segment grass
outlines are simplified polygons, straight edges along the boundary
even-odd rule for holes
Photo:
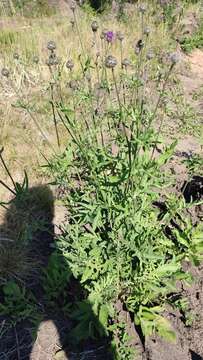
[[[50,139],[51,143],[55,143],[53,136],[53,123],[49,115],[50,107],[47,101],[47,94],[46,89],[49,79],[49,71],[45,64],[47,57],[46,43],[51,39],[55,41],[57,45],[57,55],[64,60],[71,57],[76,65],[76,71],[78,66],[77,53],[79,46],[80,46],[76,30],[72,30],[72,26],[66,16],[57,15],[51,18],[31,19],[29,21],[25,18],[19,17],[15,18],[16,25],[14,30],[10,18],[3,18],[2,46],[1,67],[7,67],[11,69],[12,75],[18,88],[28,100],[32,106],[35,106],[37,115],[40,119],[42,127]],[[1,134],[1,142],[5,145],[7,153],[6,157],[9,164],[11,165],[17,179],[21,177],[21,168],[24,167],[29,174],[29,178],[38,180],[40,175],[39,165],[42,161],[38,150],[39,148],[49,156],[50,152],[44,143],[42,138],[39,137],[35,127],[26,114],[22,110],[16,109],[11,105],[16,103],[16,96],[13,90],[5,81],[5,79],[0,79],[3,86],[1,96],[5,102],[4,109],[2,109],[3,124]],[[105,27],[114,30],[125,31],[126,37],[124,44],[123,57],[130,56],[133,54],[133,49],[134,43],[140,38],[140,31],[137,19],[137,14],[135,13],[132,20],[132,25],[126,27],[125,23],[120,25],[115,19],[105,19]],[[166,30],[161,23],[159,27],[154,26],[150,17],[148,25],[152,26],[151,45],[158,50],[168,47],[170,40]],[[79,23],[84,32],[84,42],[90,49],[93,38],[90,26],[92,16],[85,12],[81,18],[79,15]],[[64,92],[67,92],[66,85],[68,78],[68,72],[64,69],[64,74],[62,87]],[[33,57],[37,55],[40,60],[39,65],[33,65]],[[119,45],[114,45],[112,51],[119,56]],[[13,53],[18,53],[21,60],[17,61],[13,59]],[[97,18],[101,28],[102,26],[102,19]],[[156,38],[160,38],[158,48]],[[28,79],[23,79],[23,73]],[[61,140],[63,143],[63,134]],[[67,46],[67,38],[69,39]]]
[[[181,67],[174,40],[170,36],[167,23],[154,17],[153,5],[147,10],[140,6],[132,13],[131,21],[127,24],[105,14],[101,17],[94,17],[98,23],[99,31],[91,31],[92,13],[72,10],[73,26],[63,15],[29,20],[24,17],[16,17],[16,30],[10,29],[10,19],[4,18],[5,27],[0,38],[3,49],[1,68],[9,69],[9,76],[2,71],[0,81],[2,98],[6,99],[2,114],[1,142],[6,150],[1,149],[1,164],[5,174],[1,178],[2,191],[9,191],[2,202],[4,214],[0,244],[1,275],[3,298],[1,313],[20,322],[33,316],[41,305],[34,297],[26,303],[27,277],[32,269],[44,268],[38,274],[39,286],[43,287],[45,305],[73,319],[74,325],[70,333],[70,340],[77,347],[89,338],[100,341],[106,337],[113,351],[115,359],[135,359],[135,350],[129,337],[129,327],[139,326],[143,338],[156,333],[170,341],[175,341],[175,334],[164,315],[171,294],[176,293],[176,281],[191,282],[191,276],[183,269],[182,262],[186,260],[198,266],[202,259],[202,226],[198,223],[194,226],[186,211],[193,205],[186,203],[182,194],[174,195],[169,191],[176,181],[169,166],[177,143],[174,138],[181,125],[187,123],[186,117],[191,118],[186,102],[180,109],[182,96],[177,80],[177,74]],[[62,193],[61,200],[66,209],[68,218],[61,234],[51,245],[55,249],[49,258],[50,248],[46,248],[47,256],[43,255],[43,244],[34,241],[45,231],[53,238],[51,227],[54,214],[54,197],[47,186],[32,186],[36,182],[50,181]],[[202,159],[193,157],[188,164],[190,178],[199,168]],[[168,121],[176,114],[177,123],[169,142]],[[19,300],[14,308],[12,290],[16,293]],[[171,14],[170,27],[178,25]],[[124,34],[124,39],[114,36],[118,30]],[[106,27],[109,31],[100,37],[101,33]],[[38,169],[42,161],[47,167]],[[22,311],[21,300],[26,309]],[[39,253],[39,262],[34,259]],[[17,257],[21,260],[14,266]],[[33,61],[36,55],[40,61]]]
[[[52,16],[56,11],[56,9],[52,6],[50,6],[49,2],[46,0],[37,0],[33,2],[34,1],[26,0],[10,0],[8,1],[2,1],[2,2],[0,6],[0,16],[4,15],[15,16],[19,14],[29,18],[42,16],[41,15],[43,14],[43,16]]]
[[[184,52],[189,53],[193,50],[197,48],[201,49],[202,47],[203,49],[203,25],[201,24],[198,30],[190,36],[189,37],[185,37],[181,42],[181,46]]]

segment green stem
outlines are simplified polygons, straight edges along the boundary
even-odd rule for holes
[[[16,192],[13,191],[9,186],[5,184],[6,183],[1,180],[0,181],[0,185],[1,184],[14,195],[16,196]]]
[[[55,112],[54,99],[53,84],[50,84],[51,96],[51,104],[53,116],[54,124],[56,135],[58,147],[60,148],[60,142],[58,130],[56,116]]]
[[[1,151],[0,152],[0,159],[3,165],[3,166],[6,171],[6,172],[11,180],[14,187],[15,189],[16,185],[15,182],[6,164],[3,158],[2,154],[3,150]]]

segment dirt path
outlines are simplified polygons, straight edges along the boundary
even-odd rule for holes
[[[193,102],[197,109],[198,113],[201,117],[202,123],[203,121],[203,51],[196,49],[189,55],[188,55],[186,59],[188,60],[190,66],[190,70],[180,77],[182,81],[184,87],[185,93]],[[196,101],[192,98],[194,94],[202,90],[202,92],[199,97]]]

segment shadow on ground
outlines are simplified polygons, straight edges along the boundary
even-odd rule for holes
[[[73,276],[61,253],[55,256],[53,248],[55,234],[53,225],[54,209],[54,198],[49,186],[38,186],[28,190],[21,196],[14,199],[9,205],[5,214],[4,221],[0,228],[0,285],[0,301],[6,306],[7,314],[0,315],[0,360],[17,360],[86,359],[113,359],[108,348],[109,339],[102,338],[96,341],[88,339],[78,342],[77,335],[72,330],[75,326],[80,327],[80,323],[71,316],[72,307],[75,303],[84,299],[86,294],[80,283]],[[26,293],[20,298],[16,289],[12,288],[13,280]],[[86,309],[91,315],[91,321],[98,324],[99,320],[95,318],[91,305],[87,305]],[[5,283],[3,279],[11,280]]]

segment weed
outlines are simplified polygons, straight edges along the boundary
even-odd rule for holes
[[[96,68],[91,58],[86,54],[74,6],[73,12],[81,47],[81,54],[79,58],[81,69],[78,86],[71,93],[73,107],[62,99],[53,103],[56,111],[69,136],[66,151],[60,156],[55,157],[47,166],[59,187],[66,186],[67,190],[64,197],[64,203],[67,207],[68,221],[65,234],[58,239],[56,245],[63,255],[73,275],[82,285],[86,292],[84,299],[78,304],[79,308],[73,315],[79,321],[74,331],[74,337],[80,339],[87,336],[94,338],[102,335],[97,326],[97,320],[93,321],[92,314],[99,318],[105,332],[115,337],[114,327],[110,323],[116,326],[116,304],[121,300],[122,307],[126,309],[135,323],[141,327],[144,336],[150,336],[154,331],[168,339],[174,340],[175,336],[168,322],[162,315],[168,295],[176,290],[176,280],[187,280],[189,276],[183,270],[180,262],[187,257],[197,264],[202,254],[201,237],[195,236],[189,221],[183,220],[184,200],[166,197],[167,213],[160,219],[155,203],[160,199],[161,193],[160,189],[169,185],[169,180],[163,170],[164,166],[172,156],[176,142],[165,148],[160,155],[155,155],[157,145],[160,141],[164,120],[159,117],[162,107],[162,102],[171,79],[171,75],[179,58],[175,53],[170,56],[162,78],[157,84],[157,94],[153,104],[146,96],[146,79],[143,74],[148,64],[145,45],[148,35],[143,33],[143,38],[137,44],[131,72],[125,77],[123,68],[116,58],[110,51],[115,38],[113,31],[106,31],[101,38],[104,51],[101,55],[99,71],[95,77]],[[118,358],[134,358],[128,334],[120,321],[117,330],[120,340],[114,342]],[[174,218],[179,220],[179,230],[172,228],[174,239],[166,236],[164,229]],[[100,89],[105,89],[102,100],[93,90],[95,79],[100,79]],[[142,7],[139,12],[143,30],[146,8]],[[83,310],[91,304],[90,312]],[[74,72],[71,66],[71,75],[73,80]],[[158,126],[153,125],[159,121]]]
[[[61,308],[66,305],[66,312],[67,310],[67,287],[70,280],[71,274],[70,270],[68,268],[66,263],[64,263],[63,257],[56,253],[54,253],[50,256],[48,265],[43,272],[42,283],[46,296],[48,305],[56,310],[56,306],[57,302],[59,303]]]
[[[21,321],[27,319],[35,323],[39,317],[35,303],[37,301],[33,297],[33,295],[28,293],[24,287],[20,288],[18,284],[12,281],[8,281],[3,287],[3,291],[4,299],[0,306],[0,314],[3,315],[8,316],[12,324],[16,324],[16,323]]]
[[[191,154],[188,158],[183,161],[185,163],[188,170],[188,172],[191,178],[194,175],[198,174],[200,175],[202,174],[203,164],[203,158],[198,154]]]
[[[203,46],[203,25],[201,24],[199,28],[195,33],[188,37],[183,38],[181,41],[181,47],[184,52],[189,53],[196,48],[202,48]]]
[[[128,324],[134,329],[134,324],[141,329],[143,338],[149,336],[155,332],[169,340],[175,340],[175,335],[164,315],[169,296],[176,292],[177,280],[190,282],[191,276],[182,268],[182,262],[186,259],[199,266],[203,252],[201,227],[192,225],[190,220],[185,217],[185,210],[188,206],[182,196],[170,195],[168,188],[173,181],[164,168],[173,155],[177,140],[165,147],[161,140],[164,129],[166,116],[171,114],[166,105],[167,96],[177,104],[177,117],[180,118],[179,105],[183,99],[172,93],[175,68],[180,59],[176,53],[166,54],[159,60],[152,40],[153,31],[148,26],[149,9],[143,4],[139,4],[136,17],[139,28],[134,47],[121,30],[117,33],[114,24],[110,23],[108,30],[102,29],[95,19],[89,27],[84,41],[83,21],[79,16],[75,2],[71,4],[72,18],[71,30],[74,34],[74,45],[72,51],[64,61],[59,57],[60,41],[49,40],[47,44],[48,59],[42,60],[47,71],[43,83],[48,104],[43,108],[50,112],[57,146],[53,144],[42,125],[40,112],[28,97],[26,84],[33,82],[26,64],[15,54],[16,73],[4,67],[1,73],[3,86],[13,92],[15,99],[14,108],[27,114],[40,135],[53,152],[51,160],[42,152],[46,165],[46,173],[60,189],[64,189],[63,202],[67,209],[68,220],[64,226],[64,230],[55,243],[55,249],[42,276],[43,287],[48,307],[54,308],[57,304],[74,322],[74,327],[70,335],[71,340],[77,344],[89,338],[96,339],[108,336],[117,359],[135,359],[135,351]],[[1,184],[15,196],[11,204],[13,211],[22,210],[21,215],[25,221],[19,233],[24,245],[29,245],[29,234],[46,227],[53,217],[53,207],[46,217],[47,203],[43,197],[38,199],[43,209],[38,218],[38,210],[32,203],[34,197],[29,198],[28,179],[26,173],[23,183],[16,183],[1,153],[1,161],[12,186],[2,180]],[[28,301],[27,312],[23,313],[19,303],[25,304],[26,291],[9,282],[4,289],[5,299],[2,311],[13,318],[33,317],[32,300]],[[173,3],[164,7],[164,22],[157,31],[162,30],[164,40],[167,28],[178,24],[183,11],[181,10],[177,19],[174,15],[175,8]],[[82,287],[73,298],[70,290],[73,277]],[[24,79],[17,87],[14,79],[19,70]],[[195,160],[188,165],[192,172],[201,164]],[[161,198],[167,210],[163,213],[158,207]],[[15,306],[10,287],[20,301]],[[183,122],[187,112],[190,119],[191,114],[184,103]],[[63,149],[60,132],[65,140],[65,150]],[[27,210],[31,201],[31,211]]]
[[[47,0],[37,0],[33,2],[34,1],[26,0],[12,0],[7,3],[3,2],[0,8],[0,14],[5,14],[3,15],[11,16],[15,15],[19,13],[24,16],[29,17],[37,17],[42,15],[46,16],[50,16],[55,14],[56,11],[55,8],[50,6]]]

